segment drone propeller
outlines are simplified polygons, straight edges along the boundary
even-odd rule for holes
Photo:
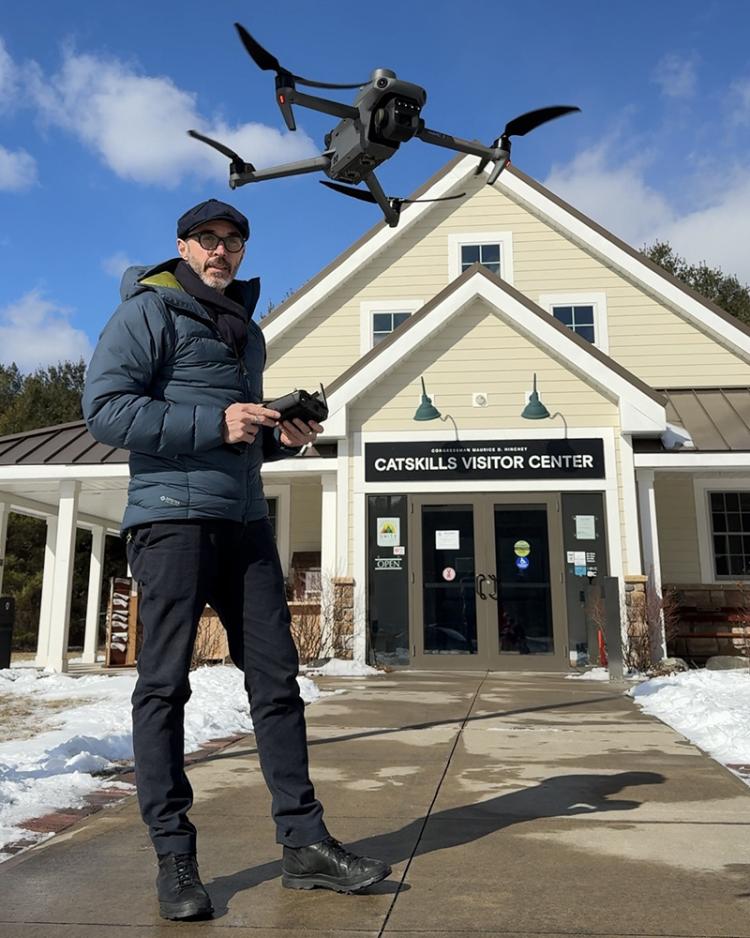
[[[241,24],[235,23],[235,27],[247,52],[261,69],[274,71],[283,76],[290,76],[295,82],[310,87],[324,89],[336,89],[347,90],[359,88],[368,82],[361,82],[357,84],[337,84],[317,82],[294,74],[288,69],[284,68],[276,58],[259,44]]]
[[[237,171],[242,172],[246,171],[253,172],[255,168],[252,164],[248,164],[234,151],[224,144],[214,140],[194,130],[188,130],[188,135],[210,146],[229,158],[231,161],[231,168],[238,167]]]
[[[325,180],[318,180],[324,185],[342,194],[364,201],[377,204],[377,200],[371,192],[342,184]],[[463,192],[456,195],[431,199],[404,199],[396,197],[387,197],[390,204],[398,212],[403,204],[407,204],[448,201],[464,197],[467,193]]]
[[[515,136],[523,136],[545,123],[570,113],[580,111],[580,107],[572,106],[552,106],[534,110],[523,114],[508,122],[501,135],[493,141],[492,149],[500,149],[506,152],[507,156],[498,160],[488,180],[488,184],[492,184],[509,160],[511,146],[510,137]],[[475,175],[479,175],[490,160],[483,157],[475,171]]]

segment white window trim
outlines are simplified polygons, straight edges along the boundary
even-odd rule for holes
[[[595,342],[593,344],[603,352],[609,355],[607,303],[606,293],[598,291],[592,292],[576,291],[578,292],[550,293],[539,294],[538,305],[551,314],[554,306],[581,305],[592,305],[594,309]]]
[[[697,478],[693,480],[695,501],[701,580],[702,584],[723,584],[750,579],[750,576],[734,575],[718,578],[715,573],[715,562],[709,504],[709,492],[750,491],[750,479],[746,476],[741,477],[718,477],[714,479]]]
[[[364,355],[373,348],[373,317],[375,313],[385,313],[408,312],[411,316],[424,305],[424,299],[397,299],[368,300],[360,302],[360,355]]]
[[[500,244],[500,275],[503,281],[513,286],[514,282],[512,231],[472,231],[474,232],[453,233],[448,236],[449,272],[449,282],[455,280],[461,273],[461,246],[468,245]]]
[[[277,535],[277,548],[284,576],[288,575],[290,559],[290,548],[291,538],[290,534],[291,518],[291,486],[287,484],[270,484],[264,483],[264,494],[266,498],[277,498],[277,515],[276,519]]]

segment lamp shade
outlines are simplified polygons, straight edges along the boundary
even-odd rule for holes
[[[432,404],[427,394],[423,378],[421,378],[422,388],[422,400],[415,413],[413,419],[417,421],[424,421],[436,419],[441,417],[440,411]]]
[[[541,401],[540,401],[536,386],[536,374],[534,374],[534,386],[528,402],[521,415],[522,418],[532,420],[550,418],[550,413]]]

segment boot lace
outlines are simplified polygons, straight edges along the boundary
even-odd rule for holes
[[[338,858],[340,860],[350,864],[361,859],[360,857],[346,849],[341,843],[330,835],[324,842]]]
[[[195,885],[196,866],[196,862],[193,856],[189,854],[175,855],[175,871],[178,883],[180,889]]]

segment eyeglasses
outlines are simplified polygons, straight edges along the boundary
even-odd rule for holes
[[[240,235],[230,235],[222,238],[210,231],[203,231],[195,234],[190,234],[186,237],[197,240],[201,247],[207,251],[213,251],[218,247],[219,243],[223,243],[225,250],[230,253],[238,253],[244,248],[245,241]]]

